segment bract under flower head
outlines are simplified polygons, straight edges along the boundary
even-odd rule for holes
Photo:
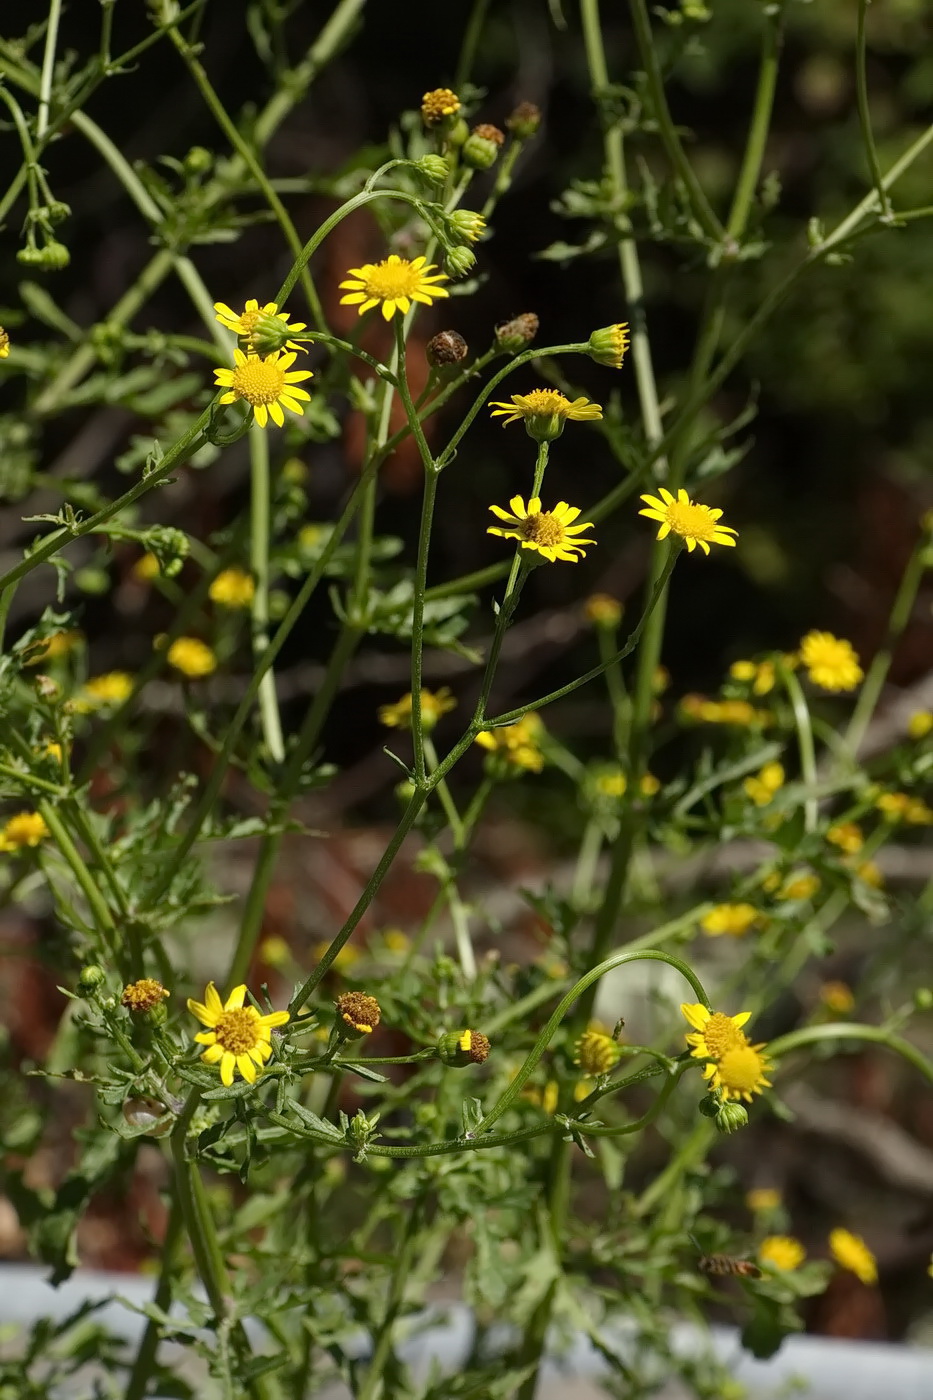
[[[447,280],[447,274],[435,271],[435,264],[428,264],[422,255],[410,261],[393,254],[382,262],[349,269],[348,278],[338,285],[348,293],[341,298],[341,305],[357,305],[360,316],[381,303],[381,313],[386,321],[391,320],[397,310],[407,314],[413,302],[430,306],[434,299],[449,297],[449,290],[437,284]]]
[[[691,500],[684,488],[679,490],[676,498],[664,487],[659,487],[659,496],[640,495],[649,508],[640,510],[639,514],[660,523],[657,539],[662,540],[672,533],[683,539],[690,553],[699,545],[708,556],[711,544],[734,546],[737,533],[734,529],[717,524],[723,512]]]
[[[545,389],[536,389],[525,395],[512,395],[510,402],[490,401],[493,417],[503,416],[503,426],[524,419],[527,432],[536,441],[551,441],[561,434],[567,420],[580,421],[594,421],[602,418],[602,407],[582,397],[571,402],[560,391]]]
[[[530,498],[526,507],[523,497],[515,496],[510,500],[511,512],[493,504],[489,508],[507,527],[488,527],[487,532],[500,537],[518,540],[522,548],[537,552],[549,562],[562,561],[577,563],[579,557],[584,557],[586,548],[596,544],[595,540],[574,538],[592,527],[592,522],[574,523],[581,513],[579,508],[569,506],[567,502],[559,502],[553,511],[542,512],[540,498]]]
[[[201,1003],[189,998],[187,1004],[189,1010],[208,1030],[197,1034],[194,1039],[207,1047],[200,1058],[206,1063],[219,1066],[222,1083],[228,1087],[232,1084],[235,1072],[250,1083],[254,1082],[272,1054],[271,1029],[286,1023],[290,1019],[287,1010],[262,1015],[252,1006],[245,1005],[247,987],[243,983],[232,990],[225,1004],[221,999],[213,982],[208,982],[205,993],[205,1001]]]
[[[310,400],[310,395],[303,389],[296,387],[299,382],[313,376],[311,371],[289,371],[296,358],[294,352],[271,354],[263,358],[253,354],[246,355],[237,346],[234,350],[235,367],[231,369],[223,367],[215,369],[215,385],[229,390],[218,399],[221,404],[228,404],[240,400],[250,405],[260,427],[265,428],[270,417],[280,428],[284,423],[283,407],[301,416],[305,412],[300,400]]]

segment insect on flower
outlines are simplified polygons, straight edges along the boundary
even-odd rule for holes
[[[723,1276],[728,1275],[752,1278],[762,1278],[762,1270],[752,1261],[748,1259],[742,1259],[723,1254],[715,1254],[700,1257],[697,1262],[697,1267],[701,1272],[716,1276]]]

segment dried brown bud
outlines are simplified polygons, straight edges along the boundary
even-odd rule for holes
[[[529,102],[522,102],[514,110],[506,120],[506,125],[516,138],[523,140],[534,136],[540,127],[542,115],[536,104]]]
[[[500,349],[516,353],[526,347],[537,335],[539,327],[539,317],[534,313],[523,313],[510,320],[497,326],[495,332],[496,343]]]
[[[436,368],[445,367],[458,364],[466,358],[468,353],[468,344],[456,330],[445,330],[435,335],[426,345],[426,354],[429,364]]]
[[[473,129],[472,134],[482,139],[492,141],[495,145],[500,146],[504,144],[505,135],[497,126],[487,123],[477,125]]]

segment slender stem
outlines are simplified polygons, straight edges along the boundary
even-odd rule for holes
[[[49,0],[49,6],[41,75],[38,113],[36,129],[37,140],[42,140],[48,125],[50,104],[58,34],[61,12],[61,0]]]
[[[473,4],[462,42],[454,82],[455,91],[459,93],[471,76],[490,0],[473,0]]]
[[[358,1391],[356,1400],[374,1400],[383,1395],[383,1373],[392,1353],[393,1329],[404,1300],[405,1291],[416,1256],[424,1204],[423,1194],[410,1206],[399,1243],[395,1252],[395,1260],[389,1280],[385,1309],[376,1333],[372,1359],[362,1388]]]
[[[172,1300],[173,1286],[173,1276],[176,1266],[176,1255],[182,1232],[183,1216],[177,1198],[173,1193],[162,1247],[159,1277],[153,1301],[155,1308],[167,1313]],[[160,1342],[161,1324],[151,1317],[147,1321],[128,1379],[124,1400],[144,1400]]]
[[[758,79],[751,121],[742,164],[736,186],[726,228],[726,236],[740,243],[744,234],[761,170],[771,121],[783,34],[783,9],[775,6],[772,12],[765,11],[763,18],[762,45]]]
[[[768,1055],[775,1059],[779,1059],[805,1046],[828,1041],[850,1041],[881,1044],[898,1054],[917,1069],[928,1082],[933,1083],[933,1063],[914,1045],[884,1028],[854,1023],[837,1022],[800,1028],[768,1043]]]
[[[265,430],[254,423],[249,432],[251,500],[250,507],[250,562],[254,580],[254,592],[251,611],[252,625],[252,648],[254,661],[268,646],[269,598],[270,487],[268,439]],[[263,675],[259,691],[259,709],[264,740],[273,762],[280,763],[284,760],[285,750],[276,690],[274,667],[270,666]]]
[[[854,759],[870,723],[892,662],[896,646],[909,621],[926,566],[926,553],[929,547],[923,539],[915,548],[904,571],[891,612],[883,645],[874,656],[854,709],[845,737],[845,744]]]
[[[70,868],[90,907],[103,944],[116,965],[120,964],[120,944],[112,914],[92,875],[74,843],[55,805],[45,798],[37,803],[37,810],[45,822],[60,853]]]
[[[892,209],[882,175],[872,128],[867,79],[866,21],[868,0],[858,0],[856,40],[856,91],[859,122],[867,160],[882,219],[889,220],[892,216]]]
[[[791,702],[797,733],[802,775],[807,792],[804,805],[805,819],[805,829],[809,834],[817,829],[819,814],[818,799],[816,795],[818,779],[811,719],[805,696],[797,678],[787,667],[780,667],[780,673]]]
[[[532,1368],[516,1392],[516,1400],[533,1400],[537,1392],[539,1373],[556,1294],[561,1281],[564,1242],[570,1198],[572,1143],[559,1136],[553,1140],[546,1170],[544,1211],[545,1223],[542,1243],[552,1256],[554,1275],[532,1313],[517,1351],[516,1369]]]

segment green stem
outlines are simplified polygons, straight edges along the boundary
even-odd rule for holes
[[[779,1059],[807,1045],[839,1040],[881,1044],[898,1054],[915,1068],[929,1083],[933,1083],[933,1063],[908,1041],[884,1028],[852,1023],[839,1022],[805,1027],[791,1032],[768,1043],[768,1057]]]
[[[403,1304],[407,1284],[416,1259],[422,1217],[424,1209],[424,1197],[420,1195],[409,1208],[401,1238],[394,1254],[395,1261],[389,1279],[385,1310],[376,1332],[374,1349],[364,1384],[358,1392],[356,1400],[374,1400],[385,1395],[383,1387],[383,1373],[393,1351],[393,1329]]]
[[[167,1312],[171,1304],[173,1291],[173,1277],[176,1265],[176,1254],[181,1238],[183,1223],[183,1216],[176,1197],[173,1193],[162,1247],[159,1277],[153,1301],[155,1307],[163,1312]],[[161,1324],[150,1317],[147,1321],[128,1379],[124,1400],[144,1400],[157,1355],[161,1334]]]
[[[250,511],[250,562],[254,580],[254,593],[251,612],[252,624],[252,650],[254,661],[268,647],[269,599],[270,484],[268,441],[265,430],[254,423],[249,432],[251,496]],[[270,666],[263,675],[259,691],[259,706],[263,737],[272,760],[278,764],[284,760],[285,750],[276,690],[274,667]]]
[[[473,4],[462,42],[454,82],[454,89],[458,94],[471,76],[490,0],[473,0]]]
[[[766,11],[763,19],[762,46],[757,85],[751,121],[742,164],[736,186],[726,228],[726,236],[740,243],[744,235],[761,171],[771,120],[783,35],[783,9],[776,5],[771,12]]]
[[[805,832],[812,833],[817,829],[819,814],[817,793],[818,778],[811,718],[805,697],[797,677],[787,667],[781,667],[780,672],[792,706],[797,734],[802,776],[807,792],[804,805],[805,817]]]
[[[57,807],[45,798],[37,803],[37,810],[45,822],[60,853],[70,868],[90,908],[103,945],[108,955],[117,967],[121,966],[120,944],[112,914],[85,862],[78,851],[59,814]]]
[[[41,140],[48,126],[51,94],[58,34],[61,12],[61,0],[49,0],[49,7],[40,83],[39,103],[36,130],[37,140]]]
[[[868,0],[858,0],[856,43],[856,91],[859,122],[872,181],[878,200],[882,219],[890,220],[893,212],[883,180],[872,128],[867,81],[866,23]]]
[[[845,743],[854,760],[871,720],[890,668],[896,646],[909,621],[926,566],[926,555],[929,547],[924,539],[916,546],[903,574],[888,622],[884,643],[873,658],[854,709],[845,737]]]
[[[556,1295],[561,1282],[564,1243],[570,1199],[572,1143],[559,1136],[552,1141],[545,1177],[545,1210],[544,1244],[552,1256],[554,1276],[533,1310],[517,1352],[515,1367],[520,1370],[531,1367],[530,1374],[525,1377],[516,1393],[516,1400],[534,1400],[538,1387],[539,1372]]]

